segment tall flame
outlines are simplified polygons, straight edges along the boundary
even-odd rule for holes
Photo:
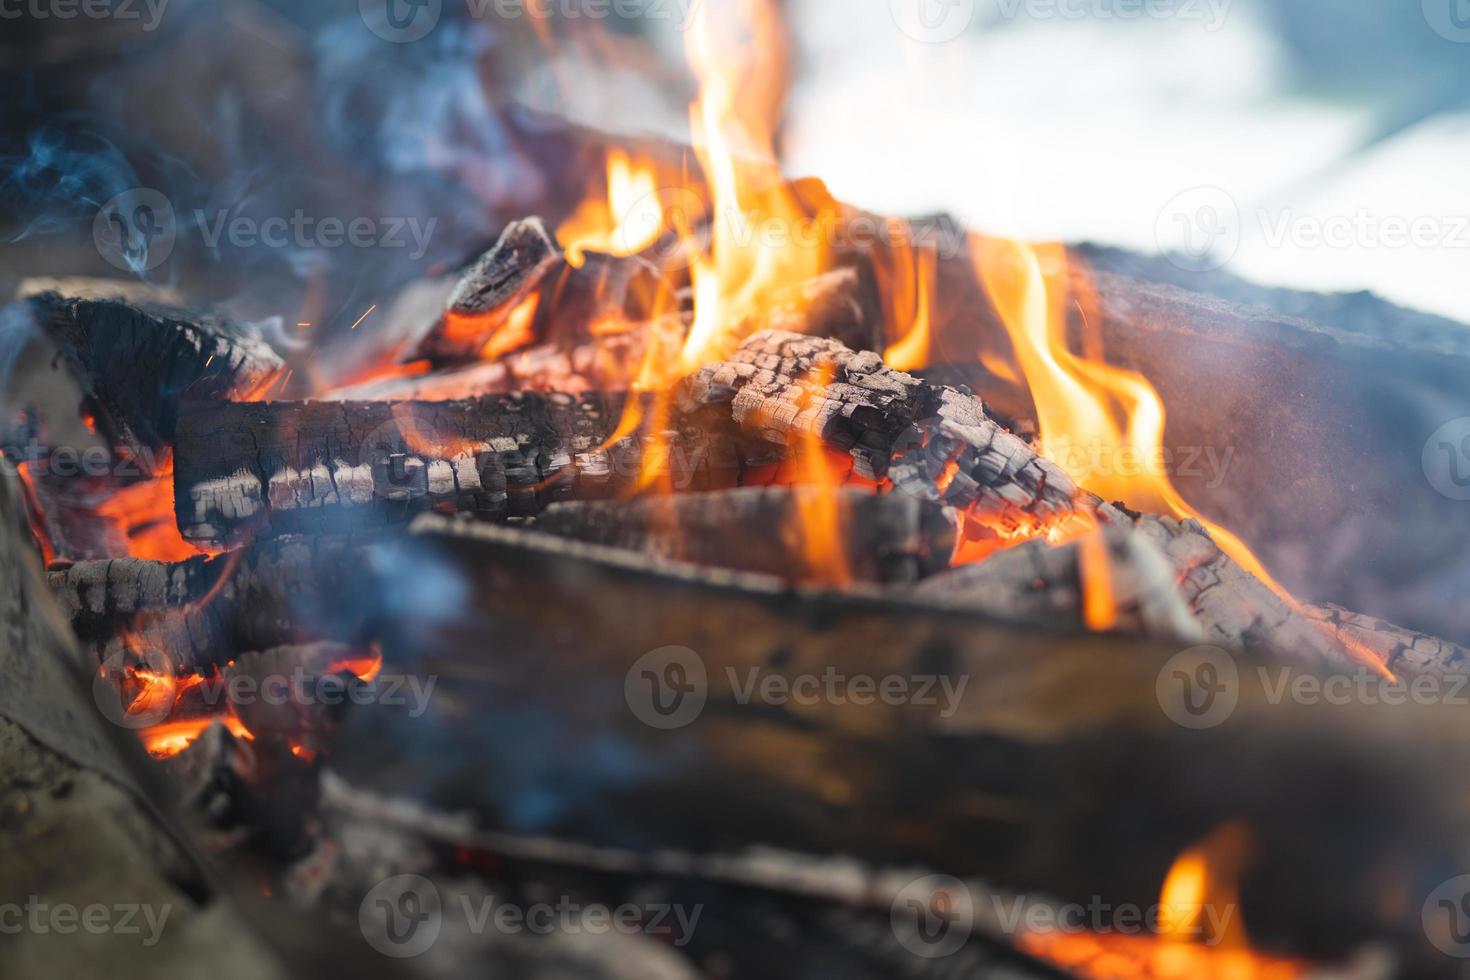
[[[830,235],[826,225],[832,215],[809,216],[781,171],[776,148],[777,132],[789,85],[790,40],[777,0],[738,0],[728,5],[697,3],[686,36],[686,56],[700,84],[700,95],[691,108],[692,142],[713,196],[709,250],[701,249],[689,230],[685,230],[695,297],[695,318],[677,366],[685,373],[730,352],[742,321],[757,314],[776,291],[807,282],[828,268]],[[735,13],[737,23],[711,23],[716,10]]]
[[[974,243],[973,255],[976,271],[1011,340],[1018,363],[1032,393],[1038,419],[1042,452],[1063,468],[1080,485],[1108,500],[1118,500],[1140,510],[1198,520],[1224,552],[1276,592],[1289,606],[1300,611],[1300,604],[1270,573],[1240,537],[1200,514],[1176,489],[1164,467],[1148,465],[1163,458],[1166,415],[1163,401],[1150,382],[1140,375],[1106,363],[1097,350],[1086,358],[1073,352],[1068,341],[1068,325],[1073,304],[1080,308],[1086,329],[1094,330],[1099,320],[1090,287],[1071,267],[1064,247],[990,239]],[[1349,645],[1349,652],[1369,667],[1392,679],[1381,659],[1361,645]]]

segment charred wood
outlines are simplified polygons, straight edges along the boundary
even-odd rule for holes
[[[1310,620],[1328,629],[1341,642],[1363,647],[1371,651],[1381,659],[1388,670],[1400,677],[1413,678],[1425,675],[1439,677],[1461,677],[1470,672],[1470,650],[1447,641],[1388,623],[1378,618],[1356,613],[1331,604],[1303,606],[1303,613]]]
[[[240,325],[209,315],[195,315],[171,308],[104,299],[70,299],[51,292],[29,300],[28,307],[38,328],[54,347],[86,399],[76,412],[93,411],[98,425],[115,446],[125,447],[139,460],[154,460],[171,445],[182,401],[241,397],[257,391],[279,376],[283,363],[257,335]]]
[[[1059,622],[1073,628],[1084,628],[1089,588],[1118,618],[1110,627],[1184,644],[1209,643],[1234,651],[1249,651],[1270,660],[1311,664],[1326,670],[1369,667],[1353,649],[1340,643],[1221,550],[1197,521],[1143,515],[1133,518],[1112,507],[1099,508],[1102,538],[1092,536],[1057,547],[1041,539],[998,554],[982,563],[947,572],[921,584],[917,590],[925,599],[1036,625]],[[1099,555],[1087,554],[1094,547],[1103,549]]]
[[[266,525],[276,532],[316,532],[388,525],[429,509],[470,513],[493,519],[533,515],[554,500],[605,496],[637,479],[640,461],[636,438],[609,444],[624,414],[624,397],[526,394],[441,403],[294,403],[201,405],[187,415],[180,429],[175,470],[179,527],[186,540],[205,542],[232,542]],[[699,486],[717,470],[729,470],[725,486],[734,485],[738,463],[709,453],[717,426],[687,430],[687,442],[671,458],[685,461],[690,469],[683,486]]]
[[[956,535],[955,518],[945,507],[904,495],[800,486],[739,489],[602,502],[568,502],[551,505],[537,521],[538,529],[569,538],[642,552],[661,558],[801,580],[813,571],[801,568],[804,495],[827,495],[836,505],[841,538],[836,544],[845,568],[856,581],[893,584],[912,583],[950,565]]]
[[[322,537],[282,537],[265,540],[240,551],[213,557],[202,556],[178,563],[125,559],[82,562],[49,573],[49,583],[78,637],[90,648],[96,663],[119,662],[145,651],[161,651],[176,670],[189,671],[219,667],[243,653],[330,639],[361,644],[375,601],[358,590],[358,580],[375,539],[372,535]]]

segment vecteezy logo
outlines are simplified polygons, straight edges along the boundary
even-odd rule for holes
[[[368,892],[359,908],[359,925],[363,936],[373,948],[387,956],[398,958],[409,958],[421,955],[432,947],[439,937],[442,926],[442,905],[439,892],[432,882],[418,875],[399,875],[380,882]]]
[[[976,11],[976,0],[889,0],[891,14],[898,27],[906,35],[922,43],[939,44],[949,42],[961,36],[973,21]]]
[[[1430,893],[1422,908],[1422,923],[1427,937],[1434,946],[1446,955],[1458,958],[1470,958],[1470,875],[1462,875],[1446,881]]]
[[[1234,257],[1241,241],[1241,217],[1239,207],[1229,193],[1218,187],[1197,187],[1177,195],[1163,206],[1156,222],[1156,240],[1160,250],[1178,267],[1187,271],[1202,272],[1222,268]]]
[[[682,646],[668,646],[650,652],[635,662],[625,677],[624,694],[629,708],[640,721],[656,729],[671,730],[682,728],[696,720],[702,712],[708,696],[707,672],[704,663],[695,651]]]
[[[891,926],[899,943],[915,955],[926,958],[942,958],[953,954],[964,946],[974,927],[973,909],[968,888],[958,879],[943,875],[931,875],[912,881],[899,892],[891,906]]]
[[[1240,684],[1238,668],[1232,656],[1218,648],[1200,645],[1170,658],[1159,673],[1156,683],[1156,692],[1160,705],[1168,718],[1184,728],[1206,729],[1218,726],[1230,718],[1238,705]]]
[[[172,710],[177,694],[176,673],[172,661],[164,651],[148,644],[141,650],[120,650],[107,658],[93,678],[93,696],[99,710],[108,720],[122,728],[140,730],[163,722]]]
[[[438,25],[442,12],[442,0],[359,0],[359,10],[363,21],[372,32],[385,40],[395,43],[410,43],[424,38]]]
[[[1442,426],[1431,435],[1425,444],[1422,460],[1424,472],[1430,484],[1438,493],[1452,500],[1470,501],[1470,416],[1455,419]]]
[[[1470,0],[1421,0],[1426,21],[1434,31],[1446,39],[1459,43],[1470,43]]]
[[[93,238],[99,253],[108,263],[123,271],[138,274],[155,269],[168,260],[174,249],[177,238],[177,222],[171,202],[160,192],[147,188],[136,188],[122,193],[103,204],[94,218]]]

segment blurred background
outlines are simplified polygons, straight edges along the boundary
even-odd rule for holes
[[[1174,252],[1178,263],[1306,290],[1372,290],[1401,304],[1470,322],[1470,181],[1470,3],[1452,0],[788,0],[794,42],[784,144],[789,172],[822,176],[841,199],[891,214],[949,211],[982,230],[1034,239],[1107,242],[1143,252]],[[679,35],[693,0],[98,0],[85,16],[67,3],[39,0],[0,19],[0,240],[7,244],[3,287],[27,275],[108,271],[91,246],[92,221],[101,205],[136,186],[160,190],[174,206],[181,230],[171,256],[145,275],[249,316],[294,315],[308,303],[318,324],[350,323],[388,287],[465,260],[509,218],[578,194],[526,144],[538,124],[524,106],[620,133],[658,133],[684,142],[692,87]],[[297,208],[321,215],[435,218],[428,250],[243,248],[199,233],[216,212],[286,214]]]

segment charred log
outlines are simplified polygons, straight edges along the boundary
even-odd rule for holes
[[[262,388],[279,375],[283,363],[260,338],[242,326],[211,315],[192,315],[176,309],[104,299],[69,299],[53,292],[32,299],[28,305],[37,326],[50,342],[80,388],[86,403],[77,412],[93,411],[98,427],[118,446],[124,447],[140,460],[154,460],[171,445],[182,401],[241,397]]]
[[[49,582],[73,628],[98,663],[119,662],[145,651],[161,651],[176,670],[188,671],[218,668],[242,653],[326,640],[362,645],[375,602],[359,590],[359,580],[375,537],[354,536],[283,537],[262,541],[243,551],[173,563],[128,559],[83,562],[49,573]]]
[[[876,583],[912,583],[948,566],[955,542],[954,516],[941,506],[902,495],[808,487],[770,487],[641,498],[629,501],[555,503],[536,521],[539,529],[565,537],[642,552],[657,557],[799,580],[811,576],[814,570],[801,568],[803,494],[830,495],[836,506],[841,539],[836,543],[844,568],[857,581]]]
[[[1356,613],[1331,604],[1304,606],[1302,611],[1309,620],[1329,630],[1339,642],[1367,649],[1380,658],[1388,670],[1400,677],[1412,678],[1426,675],[1440,677],[1465,676],[1470,670],[1470,651],[1453,643],[1394,625],[1377,618]]]

